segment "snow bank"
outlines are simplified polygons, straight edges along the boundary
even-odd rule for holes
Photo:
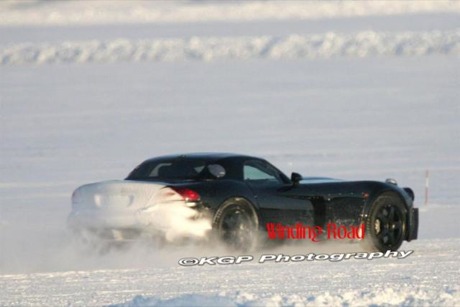
[[[176,298],[165,300],[140,296],[136,296],[132,301],[125,304],[117,305],[112,306],[127,307],[154,306],[168,306],[181,307],[194,306],[211,307],[215,306],[230,307],[235,307],[239,306],[231,299],[223,296],[210,296],[195,294],[190,294],[186,295],[183,295]]]
[[[352,34],[328,33],[302,36],[294,34],[283,37],[264,36],[246,37],[201,37],[147,40],[139,40],[119,39],[108,41],[71,41],[60,43],[41,43],[37,44],[27,43],[12,45],[0,50],[0,64],[10,64],[76,63],[134,62],[143,61],[170,62],[188,60],[206,61],[236,59],[241,60],[248,59],[267,58],[271,59],[322,58],[345,56],[356,57],[379,56],[405,56],[441,54],[448,55],[460,55],[460,29],[451,31],[405,32],[398,33],[365,31]]]
[[[211,3],[204,1],[177,2],[135,1],[117,2],[115,6],[112,1],[5,1],[0,4],[0,25],[35,25],[40,26],[51,25],[129,23],[177,23],[223,21],[248,21],[273,19],[277,20],[298,19],[313,19],[343,17],[428,13],[460,13],[460,3],[455,1],[347,1],[331,1],[323,2],[307,1],[303,2],[299,1],[286,2],[282,1],[259,1]]]
[[[331,293],[328,291],[321,295],[316,296],[307,294],[303,296],[292,294],[291,295],[273,294],[266,296],[258,294],[241,292],[237,292],[229,294],[213,295],[188,294],[168,299],[160,299],[153,297],[136,296],[132,301],[126,303],[112,306],[123,307],[166,306],[230,306],[239,307],[268,306],[272,307],[283,306],[347,306],[351,305],[358,306],[372,306],[384,304],[386,306],[430,305],[437,306],[452,306],[460,304],[460,297],[457,286],[445,287],[444,291],[435,291],[415,289],[409,285],[396,290],[392,288],[381,289],[375,292],[366,290],[347,291],[342,293]]]

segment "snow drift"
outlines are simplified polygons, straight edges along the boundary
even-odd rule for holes
[[[268,295],[266,296],[248,292],[236,292],[227,294],[215,295],[188,294],[169,299],[161,299],[153,297],[136,296],[133,300],[122,304],[110,305],[113,307],[153,307],[160,306],[167,307],[171,306],[178,307],[182,306],[186,307],[201,306],[245,307],[266,306],[274,307],[289,306],[295,307],[302,306],[346,306],[350,305],[357,306],[377,306],[384,302],[384,306],[423,306],[427,305],[438,306],[456,305],[460,302],[459,295],[454,292],[451,288],[447,288],[443,291],[426,290],[410,291],[409,287],[403,287],[399,289],[388,289],[375,293],[365,290],[357,290],[338,293],[332,293],[328,290],[323,294],[315,296],[311,295],[302,296],[295,294],[288,295],[284,294]]]
[[[293,34],[285,37],[260,36],[256,37],[201,37],[147,40],[138,40],[120,39],[108,41],[73,41],[51,44],[44,43],[32,44],[26,43],[13,45],[0,50],[0,63],[4,65],[9,64],[80,63],[132,62],[143,61],[168,62],[190,60],[199,61],[256,59],[263,58],[271,59],[326,58],[343,56],[356,57],[379,56],[416,56],[437,54],[450,55],[460,55],[460,29],[449,31],[411,32],[401,32],[397,33],[366,31],[350,34],[336,33],[332,32],[305,36]]]

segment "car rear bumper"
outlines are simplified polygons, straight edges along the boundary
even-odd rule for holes
[[[169,242],[178,238],[187,238],[206,237],[211,228],[210,218],[206,213],[199,210],[185,207],[175,206],[181,204],[168,204],[161,209],[156,209],[153,207],[152,211],[147,210],[97,210],[93,209],[81,210],[73,210],[67,220],[69,229],[73,232],[80,235],[100,238],[104,240],[113,240],[118,241],[135,240],[140,238],[165,237]]]
[[[99,212],[96,210],[76,210],[72,211],[68,218],[68,224],[70,228],[75,229],[79,229],[98,228],[102,229],[117,228],[142,229],[145,226],[134,212],[128,212],[124,211],[118,212]]]

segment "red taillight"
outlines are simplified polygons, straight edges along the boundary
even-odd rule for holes
[[[187,188],[173,187],[171,188],[178,193],[185,201],[190,202],[194,202],[199,201],[200,197],[200,195],[196,192],[192,190]]]

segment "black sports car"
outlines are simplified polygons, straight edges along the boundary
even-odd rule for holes
[[[404,240],[410,241],[417,238],[418,224],[418,209],[413,207],[414,193],[410,188],[400,188],[392,178],[384,182],[370,181],[347,181],[325,178],[305,178],[297,173],[292,173],[290,178],[264,159],[245,155],[222,153],[195,153],[159,157],[147,160],[134,169],[125,180],[110,181],[85,185],[75,190],[72,196],[72,210],[68,222],[72,229],[78,232],[88,232],[104,238],[116,240],[129,240],[166,229],[167,225],[159,226],[154,224],[167,224],[171,216],[166,216],[163,210],[184,208],[185,212],[167,214],[183,216],[179,226],[192,235],[213,234],[231,246],[246,250],[252,246],[256,233],[264,233],[269,225],[304,225],[324,230],[331,225],[363,230],[359,238],[365,249],[377,251],[397,250]],[[209,225],[196,230],[189,222],[209,221]]]

